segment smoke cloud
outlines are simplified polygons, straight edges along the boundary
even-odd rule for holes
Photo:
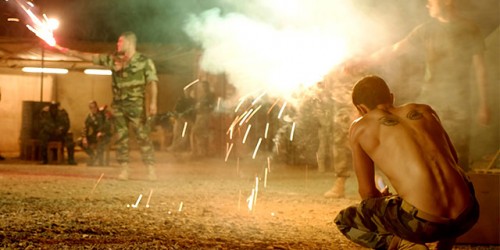
[[[406,33],[414,22],[410,22],[406,25],[394,26],[394,16],[387,12],[401,12],[400,5],[384,1],[300,0],[256,0],[252,1],[221,1],[230,7],[225,11],[220,8],[213,8],[202,13],[190,15],[183,30],[204,50],[201,60],[202,69],[211,73],[226,73],[229,82],[237,87],[242,94],[258,90],[267,90],[270,95],[288,96],[299,87],[307,87],[321,80],[328,73],[345,60],[369,48],[375,48],[392,40],[401,38],[402,30]],[[405,8],[412,8],[411,4]]]

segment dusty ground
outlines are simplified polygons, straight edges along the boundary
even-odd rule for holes
[[[5,249],[361,249],[342,236],[331,221],[341,208],[358,202],[355,181],[351,179],[348,186],[346,199],[326,199],[321,196],[333,183],[333,173],[320,174],[309,168],[287,166],[273,162],[266,180],[264,169],[267,165],[267,159],[245,160],[238,161],[231,159],[226,162],[221,157],[195,161],[190,161],[165,153],[157,153],[159,181],[151,182],[146,180],[146,169],[140,164],[138,155],[133,155],[132,180],[120,181],[115,179],[119,171],[116,164],[109,167],[87,167],[82,163],[78,166],[39,165],[10,158],[0,163],[0,248]],[[256,185],[256,176],[260,177],[255,207],[250,212],[246,202]],[[498,246],[481,246],[459,245],[454,249],[500,249]],[[84,156],[79,152],[78,161],[84,163]]]

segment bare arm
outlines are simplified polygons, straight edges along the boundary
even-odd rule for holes
[[[475,75],[478,92],[479,98],[479,102],[478,119],[480,123],[485,125],[489,123],[490,119],[490,112],[487,97],[487,73],[485,65],[484,57],[483,53],[478,53],[473,56],[473,64],[475,72]]]
[[[150,84],[150,95],[151,99],[150,100],[150,104],[149,111],[150,115],[154,115],[157,114],[157,102],[158,88],[157,83],[156,81],[152,81],[148,84]]]

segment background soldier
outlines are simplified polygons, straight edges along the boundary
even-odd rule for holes
[[[186,149],[189,145],[189,137],[191,129],[195,120],[196,113],[195,112],[195,108],[196,100],[189,95],[193,92],[188,90],[184,90],[184,94],[179,99],[176,103],[174,109],[175,115],[175,119],[173,131],[173,139],[172,145],[167,149],[170,151],[181,151]]]
[[[78,140],[77,145],[81,147],[85,151],[89,157],[87,164],[88,166],[101,165],[101,166],[105,165],[103,155],[109,143],[111,135],[110,126],[109,122],[105,114],[105,110],[100,110],[96,101],[91,101],[89,104],[89,109],[90,111],[85,120],[83,129],[81,137]]]
[[[133,128],[140,147],[143,161],[148,169],[150,180],[156,180],[154,150],[153,144],[149,136],[150,129],[146,124],[146,107],[145,93],[148,86],[150,91],[149,115],[154,116],[157,112],[157,85],[158,79],[155,66],[152,60],[144,55],[136,51],[137,39],[136,35],[131,32],[126,32],[121,34],[117,42],[117,51],[112,54],[104,54],[84,53],[60,47],[55,47],[66,54],[72,56],[76,56],[85,60],[91,61],[95,64],[109,67],[112,71],[112,84],[113,100],[112,104],[114,124],[117,133],[116,148],[117,159],[122,169],[118,178],[122,180],[127,180],[129,176],[129,124]]]
[[[40,126],[39,139],[41,143],[41,148],[42,164],[48,164],[47,146],[49,141],[60,141],[66,146],[68,154],[68,165],[77,165],[74,159],[74,142],[71,133],[68,133],[70,126],[70,122],[69,117],[67,113],[64,109],[60,107],[59,103],[53,102],[48,106],[44,107],[41,111],[40,116]]]

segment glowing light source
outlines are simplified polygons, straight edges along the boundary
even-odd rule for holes
[[[25,26],[37,36],[46,42],[49,46],[56,46],[56,41],[53,34],[53,28],[54,23],[49,24],[49,20],[44,14],[44,21],[41,20],[29,9],[34,7],[33,3],[26,1],[20,0],[16,0],[16,2],[19,6],[27,15],[31,21],[31,26],[29,23]],[[55,21],[50,21],[51,23]]]
[[[39,73],[58,74],[66,74],[68,73],[68,69],[60,68],[49,68],[31,67],[23,67],[22,70],[23,72],[32,73]]]
[[[112,75],[112,74],[111,70],[103,69],[85,69],[84,72],[85,74],[90,75]]]

